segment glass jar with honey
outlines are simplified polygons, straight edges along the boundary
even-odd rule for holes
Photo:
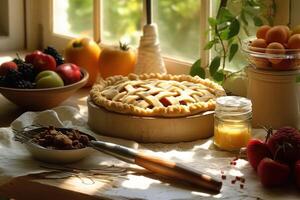
[[[252,109],[252,105],[250,100],[246,98],[234,96],[226,96],[217,98],[216,103],[214,127],[214,143],[219,149],[231,151],[239,151],[241,148],[246,146],[251,137],[251,127]]]

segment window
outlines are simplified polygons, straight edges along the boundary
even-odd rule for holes
[[[159,28],[160,43],[163,54],[176,59],[188,61],[192,62],[199,58],[200,52],[200,18],[201,14],[200,7],[200,0],[166,0],[168,1],[154,0],[154,20],[157,24]]]
[[[59,34],[71,36],[75,37],[80,35],[83,36],[88,36],[93,37],[93,0],[53,0],[53,32]]]
[[[132,46],[137,46],[139,41],[145,19],[145,4],[146,0],[48,0],[41,1],[35,0],[27,0],[30,1],[42,2],[43,11],[43,16],[41,20],[43,31],[43,40],[44,44],[51,44],[61,49],[65,47],[67,41],[72,37],[77,37],[81,35],[93,36],[96,41],[106,44],[115,45],[120,41],[129,42]],[[208,65],[208,51],[202,49],[208,40],[207,32],[208,26],[208,17],[215,13],[220,0],[152,0],[153,4],[154,20],[158,25],[159,34],[161,49],[169,73],[188,73],[190,67],[192,62],[201,57],[203,66]],[[276,1],[278,14],[274,23],[287,23],[286,18],[288,9],[286,1]],[[237,66],[234,62],[230,66]],[[232,2],[242,2],[240,0]]]
[[[115,43],[117,44],[119,40],[123,42],[130,43],[131,45],[138,46],[139,41],[139,37],[141,34],[142,21],[143,15],[142,11],[143,9],[143,5],[141,0],[103,0],[101,8],[102,19],[101,23],[102,27],[101,32],[101,42],[111,44]]]
[[[79,0],[48,0],[50,8],[53,10],[49,12],[50,19],[47,25],[51,28],[45,30],[44,38],[45,44],[52,44],[62,48],[65,43],[63,39],[67,39],[81,35],[89,36],[102,43],[116,45],[120,41],[127,42],[136,47],[138,46],[143,26],[145,23],[145,0],[87,0],[83,1]],[[158,26],[160,43],[163,56],[167,58],[166,65],[179,66],[189,66],[199,57],[202,43],[201,39],[205,33],[206,27],[205,23],[201,28],[201,20],[206,22],[209,12],[208,6],[206,7],[207,11],[203,12],[202,2],[211,2],[208,0],[153,0],[153,11],[154,21]]]

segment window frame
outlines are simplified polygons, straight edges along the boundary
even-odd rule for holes
[[[41,23],[43,28],[42,39],[43,45],[50,44],[55,46],[61,50],[65,47],[68,41],[74,37],[54,33],[53,28],[53,0],[44,0],[40,2],[43,9],[42,17],[42,21]],[[204,46],[208,39],[206,32],[208,26],[207,21],[208,17],[210,16],[211,12],[210,6],[211,6],[210,0],[201,0],[201,13],[205,13],[205,17],[203,14],[199,20],[200,26],[198,27],[205,27],[200,30],[200,42],[199,47]],[[173,58],[167,56],[163,56],[164,61],[168,71],[168,73],[175,74],[179,74],[188,73],[192,63]],[[101,45],[108,45],[101,42],[101,28],[102,30],[101,21],[101,0],[93,0],[93,39]],[[199,57],[203,59],[202,63],[205,65],[208,61],[208,51],[206,51],[201,48]],[[145,0],[143,0],[143,14],[142,19],[145,20]],[[38,1],[36,0],[29,0],[32,1]]]
[[[41,1],[37,0],[27,0],[25,5],[30,4],[36,9],[40,11],[39,17],[36,17],[37,12],[31,12],[34,8],[26,12],[26,17],[32,21],[26,20],[27,25],[26,30],[32,32],[27,35],[26,40],[28,49],[31,50],[38,48],[42,48],[49,44],[56,46],[59,50],[63,50],[69,40],[74,37],[58,34],[53,32],[53,0],[45,0]],[[206,31],[208,28],[208,18],[212,16],[213,12],[213,1],[209,0],[201,0],[201,17],[199,21],[200,25],[200,41],[199,45],[200,49],[200,57],[202,61],[202,66],[207,66],[210,59],[210,51],[204,50],[203,48],[208,41],[209,37]],[[190,71],[191,63],[166,56],[163,56],[168,72],[172,74],[186,74]],[[93,36],[95,41],[102,45],[101,40],[101,0],[93,0]],[[287,24],[290,22],[289,15],[290,11],[287,5],[290,0],[288,1],[275,0],[277,5],[277,12],[274,20],[275,24]],[[143,6],[143,21],[146,18],[145,7]],[[40,31],[40,35],[36,33]],[[144,1],[142,5],[145,5]],[[31,29],[35,30],[37,31],[32,31]]]

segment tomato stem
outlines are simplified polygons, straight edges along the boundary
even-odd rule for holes
[[[120,49],[124,51],[128,51],[130,48],[128,44],[127,43],[123,43],[120,41],[119,40],[119,45]]]
[[[72,45],[73,47],[74,48],[78,48],[83,46],[81,42],[79,41],[75,41],[75,43],[74,41]]]

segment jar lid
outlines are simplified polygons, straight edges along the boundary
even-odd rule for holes
[[[250,100],[246,98],[242,97],[234,96],[224,96],[216,99],[216,112],[226,112],[232,114],[246,114],[252,111],[252,104]]]

